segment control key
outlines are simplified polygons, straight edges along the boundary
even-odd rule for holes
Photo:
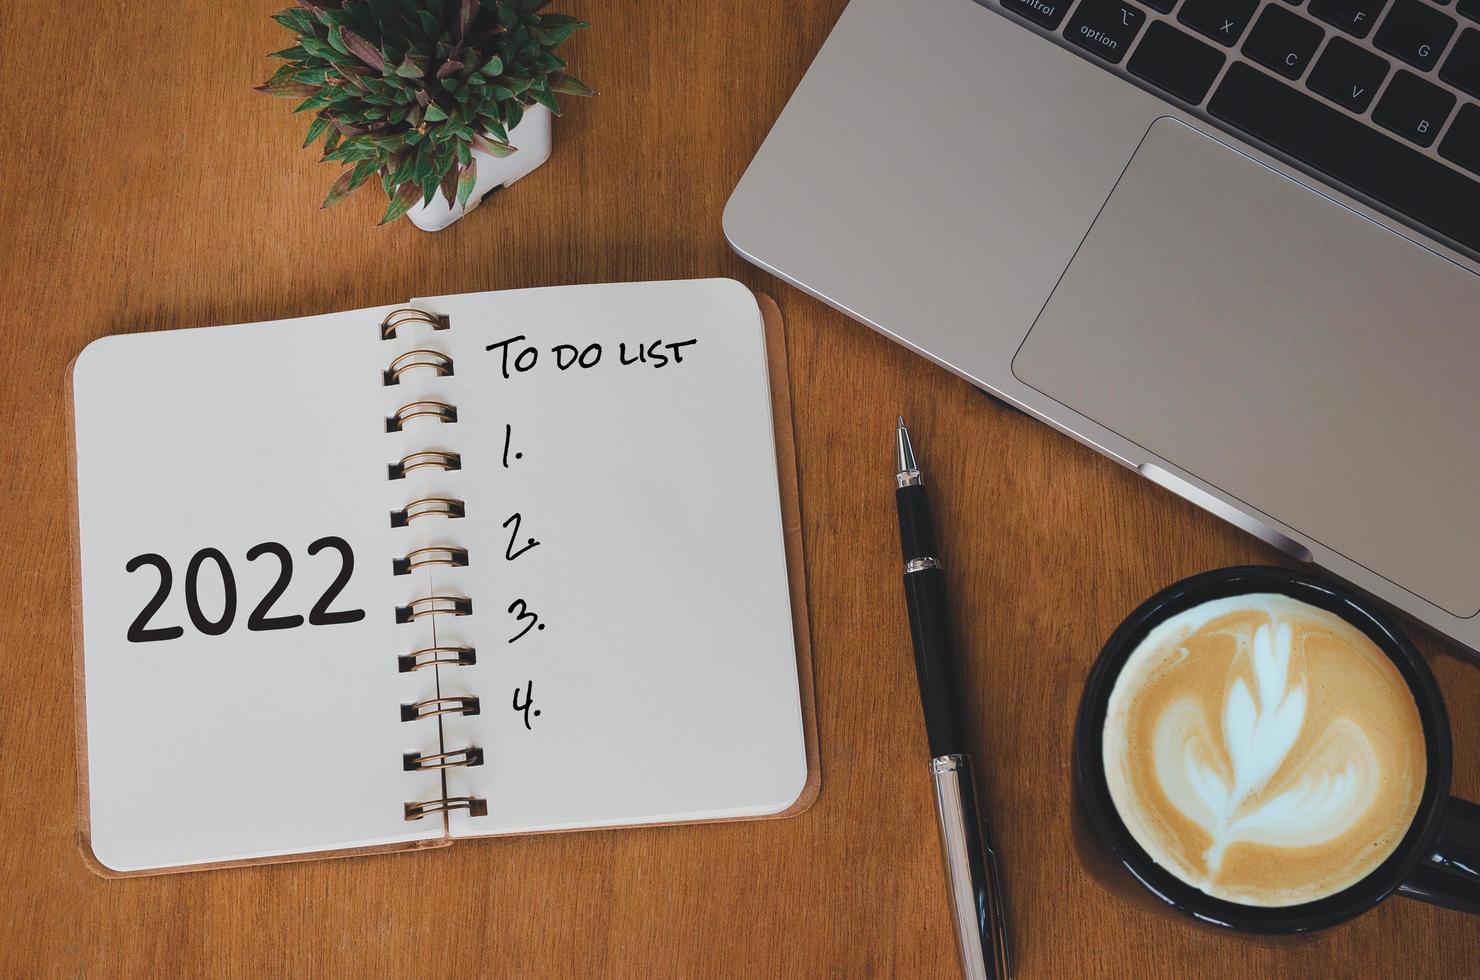
[[[1051,30],[1057,28],[1070,4],[1070,0],[1001,0],[1003,7],[1010,11],[1021,15]]]

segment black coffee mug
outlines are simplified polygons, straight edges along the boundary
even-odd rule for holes
[[[1188,578],[1158,593],[1130,614],[1105,644],[1088,679],[1078,714],[1074,746],[1075,831],[1079,853],[1095,876],[1119,892],[1151,898],[1149,904],[1178,911],[1210,925],[1254,933],[1299,934],[1327,928],[1357,916],[1396,893],[1480,915],[1480,805],[1448,796],[1453,758],[1448,717],[1432,673],[1406,636],[1383,614],[1347,587],[1307,573],[1282,568],[1249,566],[1220,569]],[[1386,861],[1353,885],[1317,901],[1286,907],[1248,906],[1212,897],[1156,864],[1134,839],[1114,807],[1103,769],[1102,736],[1110,694],[1125,662],[1155,626],[1169,618],[1208,601],[1252,593],[1278,593],[1338,615],[1370,637],[1394,663],[1412,692],[1422,722],[1427,754],[1427,775],[1418,810],[1404,837]]]

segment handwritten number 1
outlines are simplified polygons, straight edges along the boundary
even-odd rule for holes
[[[525,545],[516,549],[516,545],[522,520],[521,514],[517,512],[503,523],[503,527],[508,528],[512,525],[510,538],[506,553],[506,559],[512,561],[541,543],[530,536]]]
[[[505,430],[505,442],[502,457],[502,462],[503,468],[508,469],[510,465],[510,453],[512,433],[512,425],[506,423]],[[520,452],[514,452],[513,459],[517,461],[522,459],[524,453]]]

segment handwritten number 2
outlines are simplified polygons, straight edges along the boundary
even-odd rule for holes
[[[292,628],[303,625],[304,619],[302,615],[274,616],[267,615],[273,605],[286,590],[291,579],[293,565],[291,555],[287,548],[276,542],[266,542],[253,546],[246,554],[247,561],[255,561],[268,553],[279,560],[279,574],[277,580],[248,617],[248,629],[254,631],[268,631]]]
[[[503,523],[503,527],[508,528],[512,525],[509,542],[506,552],[506,559],[512,561],[541,543],[532,537],[528,538],[525,545],[516,549],[516,544],[519,536],[522,519],[521,514],[517,512]]]
[[[128,561],[125,572],[132,573],[147,565],[152,565],[160,571],[160,581],[157,591],[127,629],[127,639],[131,642],[145,642],[167,640],[181,637],[184,633],[183,627],[175,626],[148,628],[147,623],[163,605],[172,587],[172,571],[167,561],[163,556],[153,553],[140,555]]]
[[[363,608],[331,612],[328,607],[349,582],[354,568],[354,556],[350,545],[342,538],[335,536],[326,536],[311,543],[306,551],[312,557],[325,548],[332,548],[339,551],[342,565],[339,573],[310,611],[308,620],[311,625],[328,625],[353,623],[364,619],[366,614]]]

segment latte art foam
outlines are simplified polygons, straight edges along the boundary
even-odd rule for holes
[[[1256,594],[1205,602],[1158,625],[1128,658],[1111,693],[1103,735],[1103,763],[1113,803],[1133,837],[1157,864],[1213,897],[1248,905],[1282,907],[1316,900],[1353,885],[1381,864],[1396,848],[1417,811],[1426,775],[1425,743],[1416,703],[1396,667],[1366,635],[1335,615],[1280,594]]]

